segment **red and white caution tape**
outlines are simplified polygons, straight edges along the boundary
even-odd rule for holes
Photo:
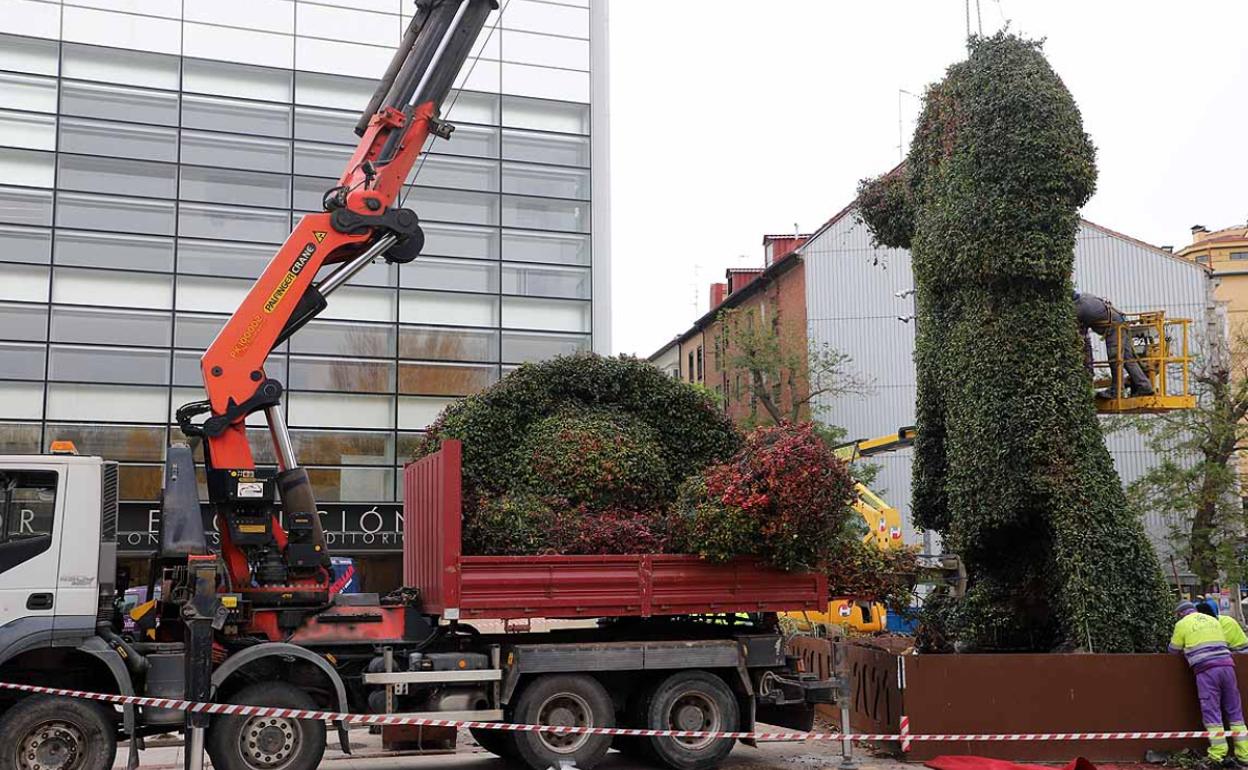
[[[787,732],[693,731],[539,725],[453,720],[382,714],[360,714],[235,704],[194,702],[185,700],[99,693],[34,685],[0,682],[0,689],[86,699],[119,705],[130,705],[229,716],[251,716],[338,721],[351,724],[398,725],[490,729],[520,732],[547,732],[559,734],[589,734],[642,737],[711,738],[750,739],[769,742],[830,741],[851,740],[855,741],[900,742],[904,750],[908,750],[912,741],[941,742],[1020,742],[1197,739],[1216,737],[1248,737],[1246,731],[1216,730],[998,734],[915,734],[910,732],[909,717],[901,716],[900,733],[823,733],[796,731]]]

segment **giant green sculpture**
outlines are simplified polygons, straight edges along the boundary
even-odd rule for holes
[[[925,617],[933,636],[959,649],[1133,651],[1155,650],[1165,636],[1170,602],[1157,559],[1126,497],[1101,435],[1071,300],[1073,255],[1079,208],[1095,190],[1095,154],[1071,95],[1041,53],[1041,44],[1004,33],[971,40],[971,54],[928,90],[906,164],[895,172],[862,185],[859,213],[881,245],[911,248],[918,309],[916,356],[918,384],[913,506],[917,523],[942,534],[946,549],[962,555],[969,572],[967,596],[932,600]]]

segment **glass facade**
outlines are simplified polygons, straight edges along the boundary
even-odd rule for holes
[[[73,439],[80,451],[120,460],[123,500],[148,502],[158,497],[164,446],[182,438],[171,418],[178,406],[203,397],[198,358],[302,213],[317,210],[356,144],[353,127],[415,6],[408,0],[351,0],[347,3],[282,0],[65,0],[0,0],[6,35],[0,35],[0,452],[45,452],[52,439]],[[594,191],[605,189],[605,132],[595,132],[594,102],[606,73],[591,71],[591,48],[605,32],[605,10],[575,1],[504,0],[502,16],[494,12],[444,111],[457,128],[451,141],[434,140],[412,176],[406,205],[419,213],[428,239],[423,257],[406,266],[373,265],[332,297],[328,310],[270,356],[265,370],[288,387],[285,408],[297,450],[321,501],[385,503],[401,498],[401,466],[421,431],[448,402],[490,385],[516,364],[580,350],[608,348],[605,211],[593,212]],[[267,432],[257,414],[253,443],[259,463],[273,462]]]

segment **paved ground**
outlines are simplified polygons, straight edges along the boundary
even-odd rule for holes
[[[328,770],[387,770],[391,768],[413,770],[508,770],[508,765],[502,760],[479,748],[465,732],[461,733],[456,752],[427,755],[399,755],[382,751],[379,736],[371,736],[364,730],[352,730],[353,754],[349,756],[334,748],[327,751],[322,767]],[[724,770],[812,770],[838,767],[841,761],[839,744],[814,742],[808,743],[765,744],[757,749],[738,745],[723,766]],[[147,770],[172,770],[183,766],[182,746],[178,743],[173,745],[152,746],[140,755],[141,767]],[[862,770],[897,770],[913,766],[887,759],[875,759],[858,750],[856,758]],[[598,770],[649,770],[649,766],[638,764],[613,751],[600,766]],[[121,745],[118,752],[117,770],[124,770],[128,747]]]

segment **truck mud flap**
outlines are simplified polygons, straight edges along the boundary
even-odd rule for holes
[[[814,706],[806,703],[798,703],[779,705],[760,704],[756,705],[755,717],[757,722],[800,731],[809,731],[813,728],[815,712]]]

